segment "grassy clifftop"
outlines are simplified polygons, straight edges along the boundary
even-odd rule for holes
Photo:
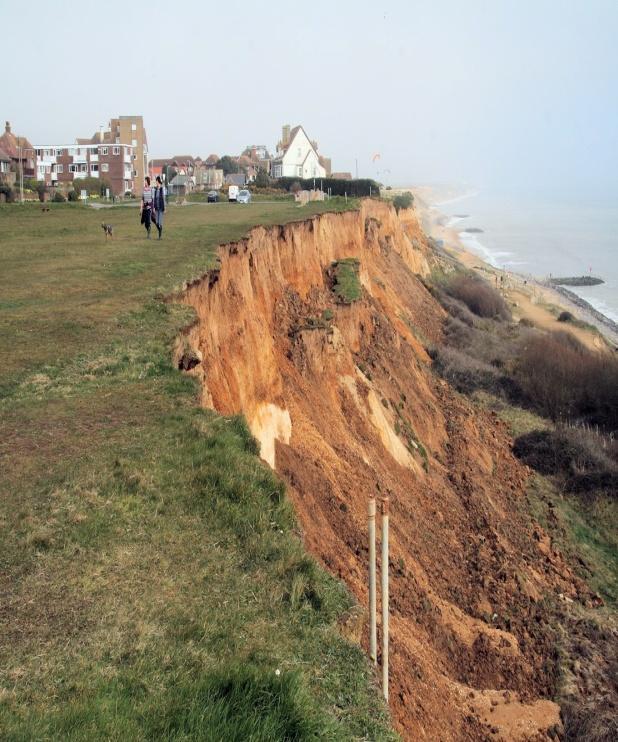
[[[316,203],[301,212],[291,203],[169,208],[164,241],[145,241],[135,210],[121,207],[101,212],[65,205],[43,214],[36,206],[0,208],[0,420],[0,595],[0,736],[5,739],[169,738],[174,739],[390,739],[389,723],[361,648],[343,638],[341,626],[353,608],[348,592],[308,558],[295,531],[294,517],[280,482],[260,461],[244,421],[197,409],[195,383],[171,366],[171,341],[190,317],[186,308],[169,305],[156,298],[213,265],[215,245],[241,236],[254,224],[284,222],[328,207]],[[100,221],[114,224],[115,240],[105,243]]]

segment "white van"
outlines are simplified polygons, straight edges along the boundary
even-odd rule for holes
[[[233,202],[231,201],[236,202],[238,197],[239,189],[240,188],[236,185],[231,185],[229,186],[228,195],[228,201]]]

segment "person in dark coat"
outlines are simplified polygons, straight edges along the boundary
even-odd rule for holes
[[[161,177],[157,175],[156,180],[156,184],[153,193],[153,220],[158,230],[158,238],[161,239],[163,226],[163,219],[166,206],[165,191]]]

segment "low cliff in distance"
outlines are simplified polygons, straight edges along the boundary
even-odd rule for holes
[[[551,701],[557,682],[556,648],[543,597],[549,593],[584,602],[587,591],[528,513],[524,494],[528,470],[513,457],[508,432],[494,414],[478,409],[433,373],[426,346],[440,341],[445,313],[420,280],[431,272],[434,258],[412,210],[399,212],[383,202],[364,201],[359,211],[323,215],[282,227],[255,227],[246,239],[220,247],[218,268],[187,286],[180,300],[194,308],[198,319],[178,345],[178,362],[202,380],[202,404],[224,414],[243,413],[260,445],[261,455],[283,478],[298,515],[307,548],[352,591],[362,606],[367,605],[367,502],[370,494],[391,493],[391,710],[395,726],[405,739],[543,739],[559,722],[559,707]],[[360,641],[367,647],[366,621]]]

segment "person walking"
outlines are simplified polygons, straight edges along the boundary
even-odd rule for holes
[[[165,197],[165,190],[160,176],[156,176],[156,183],[153,194],[153,220],[158,230],[158,239],[161,240],[163,225],[163,216],[166,208]]]
[[[144,226],[147,232],[147,238],[150,239],[151,222],[153,202],[153,190],[150,184],[150,177],[146,175],[140,208],[140,221]]]

